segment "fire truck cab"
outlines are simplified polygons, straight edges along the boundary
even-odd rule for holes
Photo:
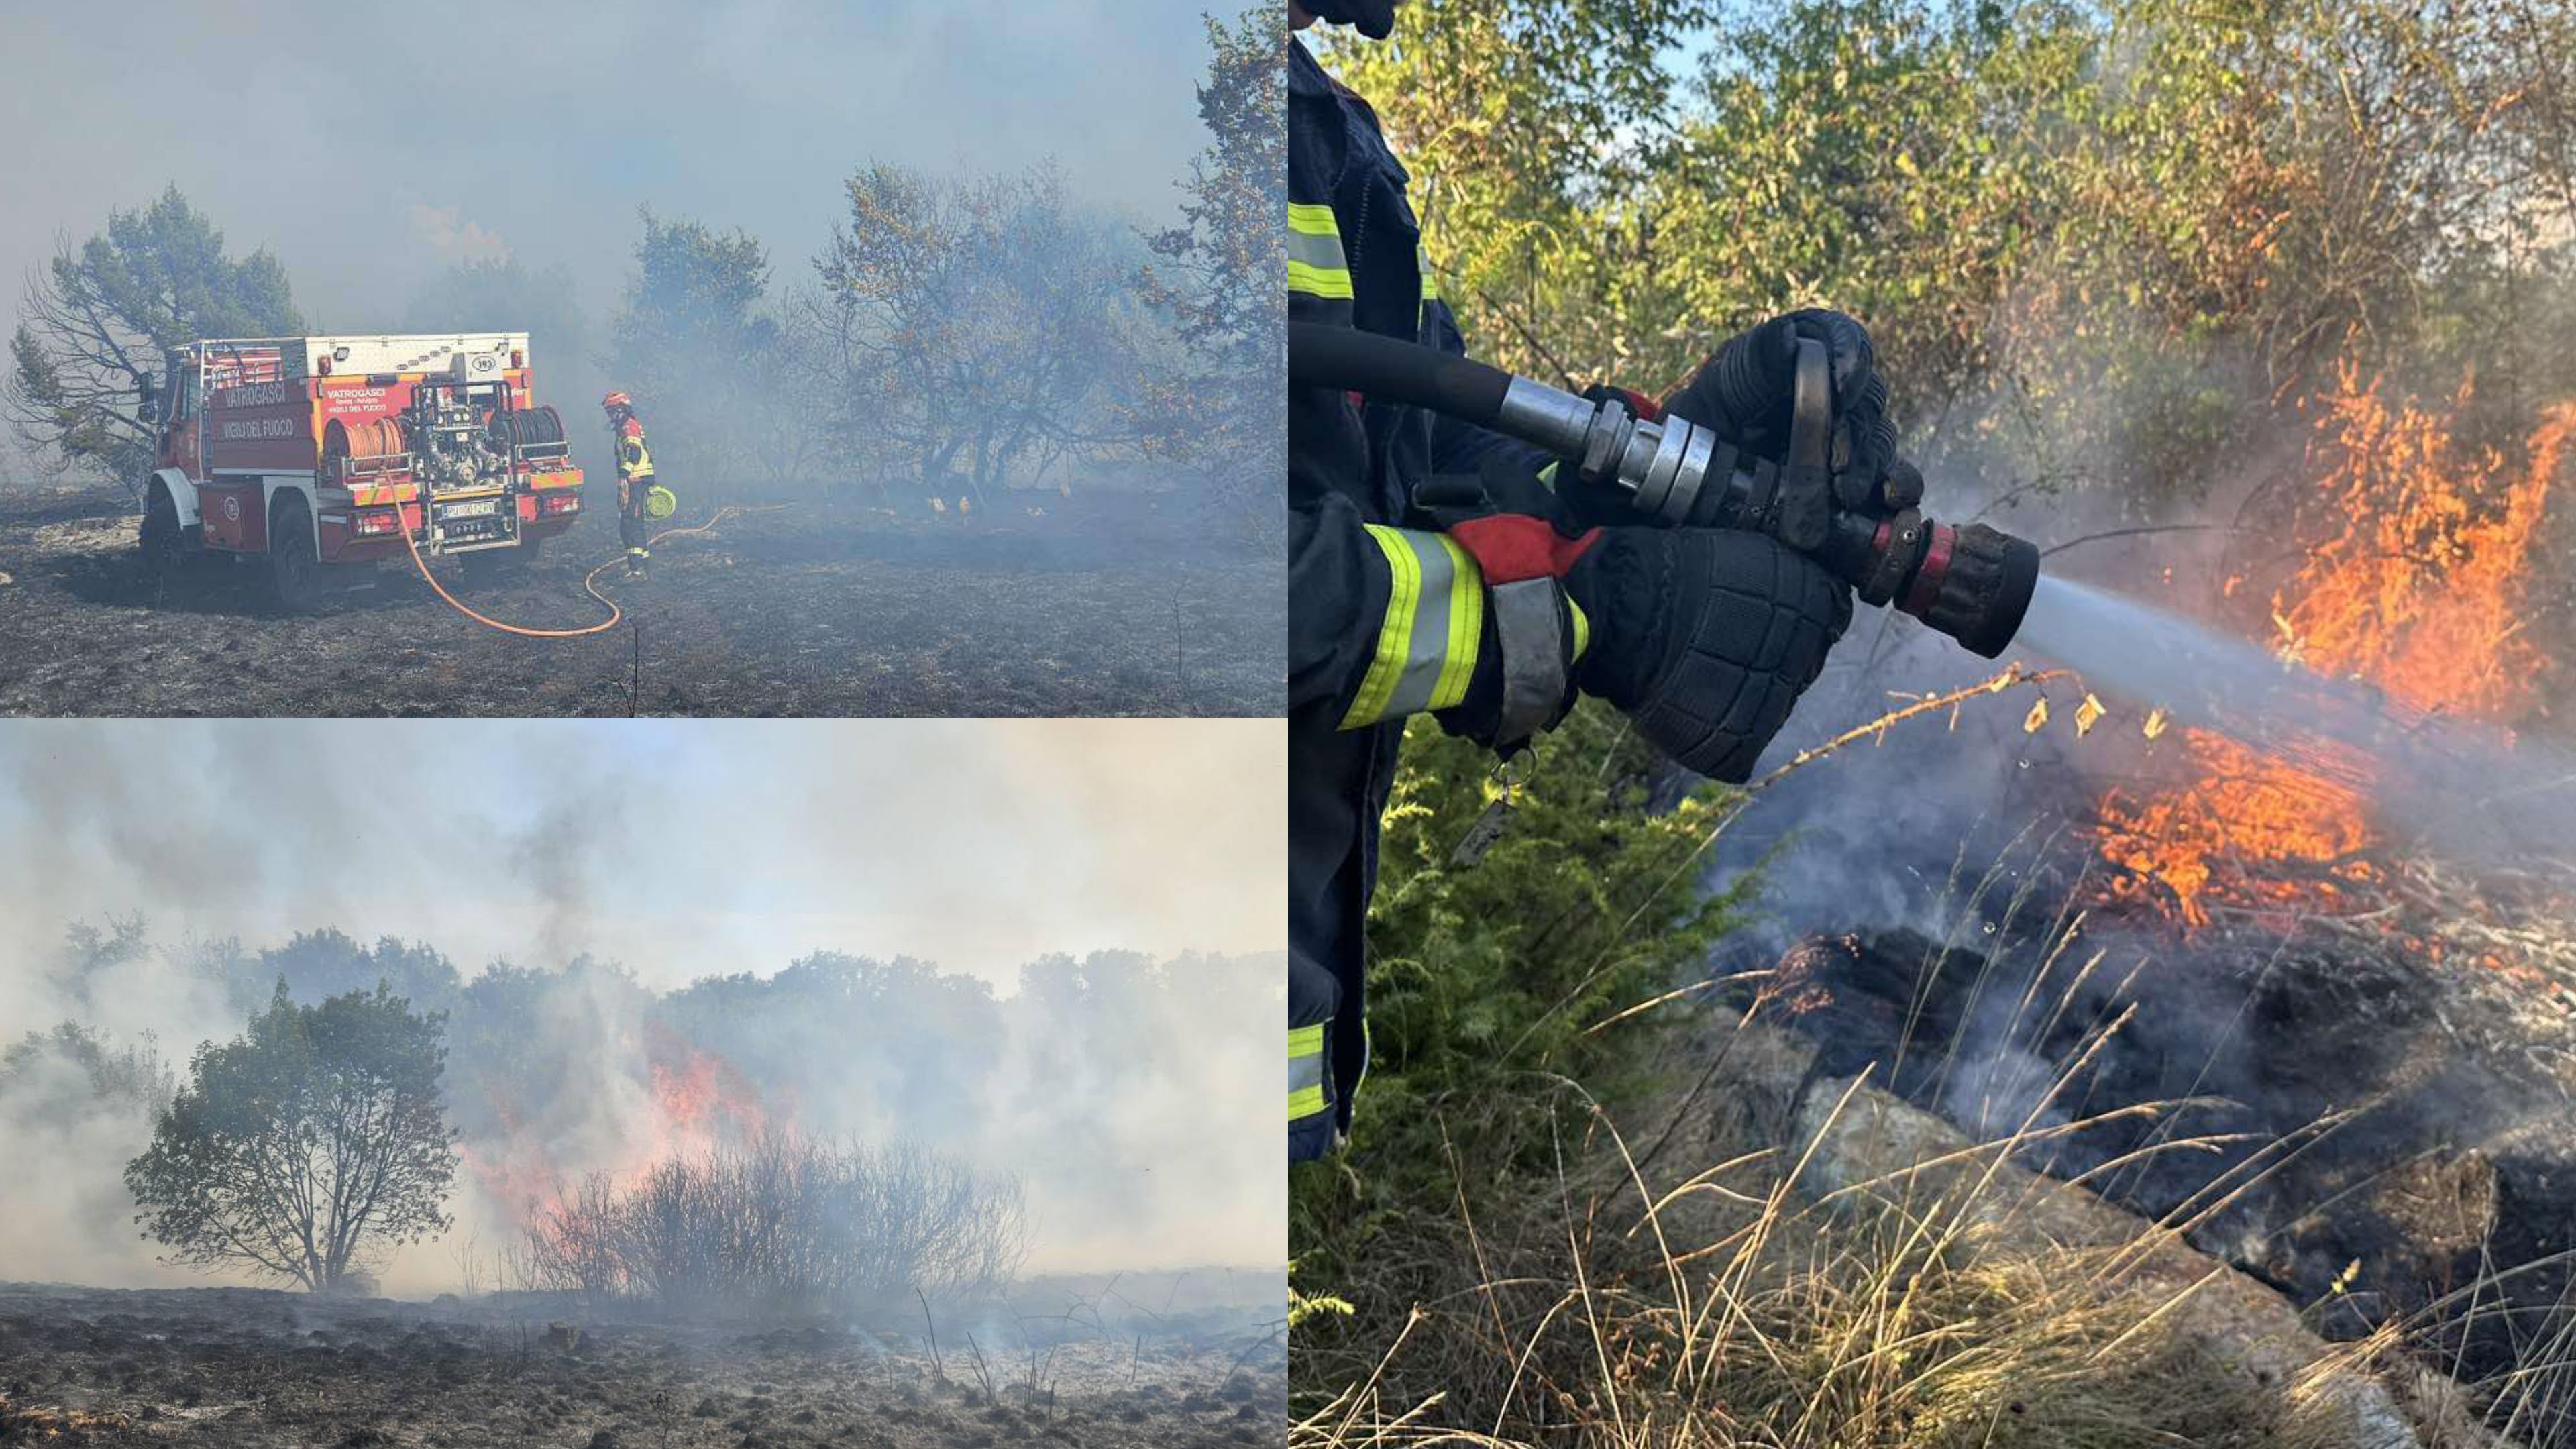
[[[146,486],[138,540],[148,565],[165,569],[197,554],[264,557],[280,607],[299,612],[316,601],[323,566],[370,563],[406,554],[405,533],[426,555],[465,554],[472,565],[526,558],[578,517],[583,473],[570,460],[561,416],[533,399],[526,333],[203,340],[167,352],[165,375],[145,393],[144,411],[158,432],[156,467]]]

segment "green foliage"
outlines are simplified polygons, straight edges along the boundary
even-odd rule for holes
[[[302,328],[282,266],[264,249],[239,258],[226,254],[222,234],[173,187],[144,209],[112,212],[105,231],[76,246],[64,242],[44,272],[32,280],[11,345],[11,371],[0,401],[21,441],[53,468],[133,483],[152,462],[152,429],[136,415],[143,379],[161,374],[165,349],[204,338],[294,335]]]
[[[695,220],[664,220],[647,207],[639,211],[643,232],[635,253],[638,266],[612,324],[607,366],[612,386],[632,394],[647,429],[658,473],[673,488],[698,487],[719,495],[728,480],[748,473],[773,479],[794,472],[801,429],[782,417],[780,328],[766,310],[771,265],[764,244],[746,231],[718,232]]]
[[[1813,0],[1763,9],[1629,0],[1418,0],[1386,45],[1336,38],[1329,62],[1377,106],[1416,181],[1434,265],[1482,353],[1545,377],[1669,388],[1723,335],[1795,305],[1837,305],[1871,326],[1919,455],[1985,476],[1990,495],[2021,483],[2102,485],[2143,506],[2201,491],[2229,452],[2271,426],[2344,360],[2403,371],[2438,359],[2426,340],[2478,338],[2483,362],[2518,334],[2538,361],[2542,287],[2526,286],[2518,309],[2450,290],[2520,244],[2520,275],[2540,281],[2566,233],[2576,116],[2544,102],[2571,89],[2571,21],[2527,8],[2373,0],[2347,8],[2135,0],[2104,6],[2061,0]],[[2439,353],[2455,388],[2466,344]],[[2527,397],[2510,425],[2527,432],[2537,406]]]
[[[0,1102],[15,1119],[75,1119],[99,1104],[156,1114],[165,1109],[175,1089],[175,1078],[151,1036],[119,1047],[104,1034],[74,1021],[63,1021],[48,1033],[31,1032],[0,1052]]]
[[[1174,364],[1152,370],[1128,410],[1148,455],[1199,464],[1210,480],[1212,504],[1234,527],[1256,538],[1276,538],[1284,517],[1285,356],[1283,295],[1285,186],[1284,83],[1275,12],[1256,6],[1232,26],[1206,19],[1211,56],[1207,79],[1197,88],[1200,116],[1214,138],[1183,183],[1182,223],[1148,237],[1156,258],[1136,278],[1141,301],[1169,318],[1182,350]]]
[[[385,985],[405,999],[444,1011],[456,1001],[464,983],[451,962],[433,947],[382,936],[371,948],[333,927],[294,934],[284,945],[262,949],[256,956],[232,959],[227,992],[245,1016],[255,1011],[268,984],[283,983],[295,1000],[309,1003]]]
[[[321,1292],[339,1287],[364,1266],[369,1250],[435,1236],[449,1225],[442,1209],[458,1158],[440,1104],[444,1015],[415,1013],[384,985],[298,1006],[281,980],[268,1008],[234,1042],[198,1048],[185,1083],[157,1123],[151,1144],[124,1173],[146,1235],[169,1247],[174,1261],[202,1266],[237,1265]]]
[[[1383,1330],[1383,1280],[1355,1276],[1385,1239],[1454,1234],[1447,1212],[1462,1173],[1469,1187],[1542,1167],[1556,1078],[1574,1079],[1599,1098],[1645,1085],[1631,1076],[1643,1041],[1674,1016],[1659,1009],[1603,1024],[1682,980],[1733,923],[1738,893],[1712,896],[1699,889],[1693,864],[1731,796],[1723,786],[1702,785],[1668,808],[1648,809],[1646,779],[1656,762],[1613,711],[1588,702],[1537,746],[1516,789],[1508,831],[1472,866],[1450,858],[1470,826],[1503,790],[1488,753],[1424,724],[1412,728],[1386,817],[1370,928],[1371,1065],[1345,1156],[1292,1173],[1292,1241],[1318,1289],[1360,1301],[1359,1323]]]

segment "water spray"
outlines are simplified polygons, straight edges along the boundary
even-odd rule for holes
[[[1982,524],[1953,525],[1837,487],[1830,469],[1830,392],[1825,347],[1811,338],[1799,341],[1788,458],[1781,462],[1741,454],[1708,428],[1675,416],[1641,417],[1624,396],[1580,397],[1458,356],[1351,328],[1295,323],[1289,327],[1291,385],[1345,390],[1437,411],[1532,444],[1573,468],[1561,485],[1658,525],[1741,529],[1765,533],[1813,558],[1852,587],[1866,604],[1893,606],[1985,658],[1997,657],[2013,642],[2040,576],[2035,545]]]

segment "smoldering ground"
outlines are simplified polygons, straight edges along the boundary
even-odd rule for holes
[[[149,1133],[150,1095],[100,1064],[139,1051],[171,1070],[201,1042],[231,1038],[281,977],[301,1000],[388,981],[420,1008],[448,1012],[446,1098],[462,1149],[453,1231],[380,1264],[387,1289],[424,1295],[496,1278],[535,1198],[581,1179],[771,1130],[853,1142],[915,1141],[1025,1181],[1033,1224],[1029,1268],[1048,1271],[1275,1263],[1285,1216],[1268,1121],[1280,987],[1275,900],[1284,831],[1274,725],[1229,723],[531,725],[24,723],[0,731],[0,875],[7,876],[0,1014],[11,1042],[76,1022],[83,1039],[21,1047],[0,1090],[7,1160],[43,1165],[7,1189],[0,1276],[120,1285],[186,1282],[136,1238],[118,1174]]]

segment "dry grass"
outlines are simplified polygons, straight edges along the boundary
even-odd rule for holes
[[[2006,1144],[1983,1145],[1947,1173],[1909,1172],[1811,1197],[1798,1184],[1822,1138],[1793,1153],[1758,1147],[1656,1191],[1627,1170],[1626,1149],[1597,1112],[1544,1201],[1477,1204],[1494,1233],[1462,1221],[1479,1274],[1442,1300],[1416,1309],[1371,1374],[1296,1423],[1290,1443],[1305,1449],[1437,1444],[1569,1444],[1591,1449],[1727,1449],[1780,1446],[2256,1444],[2326,1448],[2387,1444],[2357,1405],[2379,1346],[2326,1352],[2294,1371],[2249,1368],[2239,1348],[2209,1342],[2182,1308],[2209,1285],[2147,1273],[2138,1250],[2104,1244],[2055,1246],[2026,1232],[2024,1187],[1992,1171]],[[1446,1389],[1423,1393],[1426,1368]]]
[[[1805,1054],[1751,1020],[1775,1003],[1764,996],[1730,1034],[1692,1035],[1689,1051],[1727,1043],[1692,1092],[1623,1110],[1625,1120],[1653,1124],[1637,1148],[1577,1085],[1558,1079],[1554,1179],[1477,1185],[1452,1156],[1457,1188],[1448,1219],[1389,1236],[1365,1283],[1306,1285],[1375,1304],[1414,1303],[1392,1345],[1361,1344],[1373,1315],[1319,1320],[1301,1335],[1302,1382],[1349,1386],[1301,1409],[1290,1440],[1299,1449],[1542,1444],[1594,1449],[1930,1449],[1934,1446],[2258,1445],[2348,1449],[2495,1443],[2476,1423],[2530,1423],[2531,1383],[2471,1395],[2415,1366],[2433,1355],[2400,1324],[2353,1345],[2317,1341],[2278,1296],[2182,1242],[2334,1122],[2247,1154],[2219,1139],[2164,1134],[2086,1176],[2114,1173],[2147,1157],[2238,1150],[2201,1195],[2150,1225],[2015,1164],[2114,1116],[2176,1121],[2186,1103],[2130,1104],[2086,1118],[2072,1089],[2135,1008],[2096,1021],[2022,1120],[1979,1142],[1856,1082],[1800,1080]],[[2053,1021],[2101,962],[2067,950],[2075,923],[2049,949],[2067,991],[2028,989],[2023,1009]],[[1728,1062],[1737,1053],[1796,1053],[1788,1063]],[[2533,1368],[2532,1384],[2568,1376]]]

